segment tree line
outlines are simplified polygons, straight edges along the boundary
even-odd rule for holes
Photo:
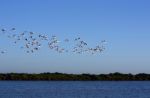
[[[44,80],[49,81],[149,81],[150,79],[150,74],[141,73],[133,75],[134,74],[125,74],[117,72],[113,73],[105,74],[87,74],[89,73],[83,74],[71,74],[61,73],[55,72],[57,73],[41,73],[37,74],[25,73],[0,73],[0,80],[22,80],[29,81],[27,80],[33,81],[31,80],[36,81],[41,80],[46,81]]]

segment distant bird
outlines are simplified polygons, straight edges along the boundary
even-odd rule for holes
[[[29,32],[31,36],[33,34],[35,34],[33,32]]]
[[[13,31],[17,29],[13,28],[11,30]]]
[[[75,37],[75,41],[77,41],[81,39],[80,37],[76,38]]]
[[[5,29],[1,29],[2,33],[3,32],[7,31]]]
[[[6,51],[2,50],[1,53],[2,54],[6,53]]]
[[[66,39],[63,41],[68,42],[69,42],[69,39]]]

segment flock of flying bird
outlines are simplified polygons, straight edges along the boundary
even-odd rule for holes
[[[62,41],[59,41],[56,36],[52,35],[54,36],[49,37],[46,35],[40,34],[33,32],[23,31],[25,32],[16,33],[16,28],[12,28],[9,30],[3,29],[2,28],[0,32],[3,36],[4,35],[10,39],[12,39],[14,44],[17,45],[17,43],[21,43],[22,46],[20,48],[25,50],[26,53],[33,53],[40,50],[40,49],[44,42],[46,42],[49,49],[52,50],[53,50],[59,53],[71,52],[79,54],[84,53],[92,53],[90,54],[100,53],[104,51],[105,50],[105,46],[104,46],[106,42],[107,41],[103,40],[95,47],[91,48],[88,45],[88,43],[82,40],[81,37],[74,38],[73,40],[72,40],[74,44],[71,49],[61,48],[63,47],[59,44],[62,42],[66,43],[68,44],[71,40],[67,38]],[[2,54],[6,53],[6,50],[0,50],[1,55]]]

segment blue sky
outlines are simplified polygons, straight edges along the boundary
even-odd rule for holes
[[[1,40],[1,48],[5,48],[9,50],[7,54],[3,55],[0,55],[0,72],[54,72],[77,73],[107,73],[112,72],[135,73],[143,72],[145,73],[149,73],[150,65],[150,44],[149,46],[150,38],[150,0],[0,0],[0,28],[10,28],[15,27],[19,31],[25,31],[25,30],[38,32],[43,34],[52,35],[56,35],[61,39],[69,37],[70,38],[74,38],[77,36],[81,36],[81,38],[85,40],[92,46],[97,45],[100,41],[104,39],[108,41],[105,51],[101,54],[96,55],[82,54],[81,55],[68,53],[69,54],[58,54],[48,50],[47,48],[42,49],[38,53],[32,54],[26,54],[16,46],[11,45],[11,41],[0,36]]]

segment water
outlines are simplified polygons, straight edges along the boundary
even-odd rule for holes
[[[47,81],[0,81],[0,98],[150,98],[150,82],[136,82],[138,81],[131,82],[127,81],[123,82],[105,82],[107,81],[101,82],[100,81],[94,82],[90,81],[86,82],[82,81],[49,81],[51,82]]]

